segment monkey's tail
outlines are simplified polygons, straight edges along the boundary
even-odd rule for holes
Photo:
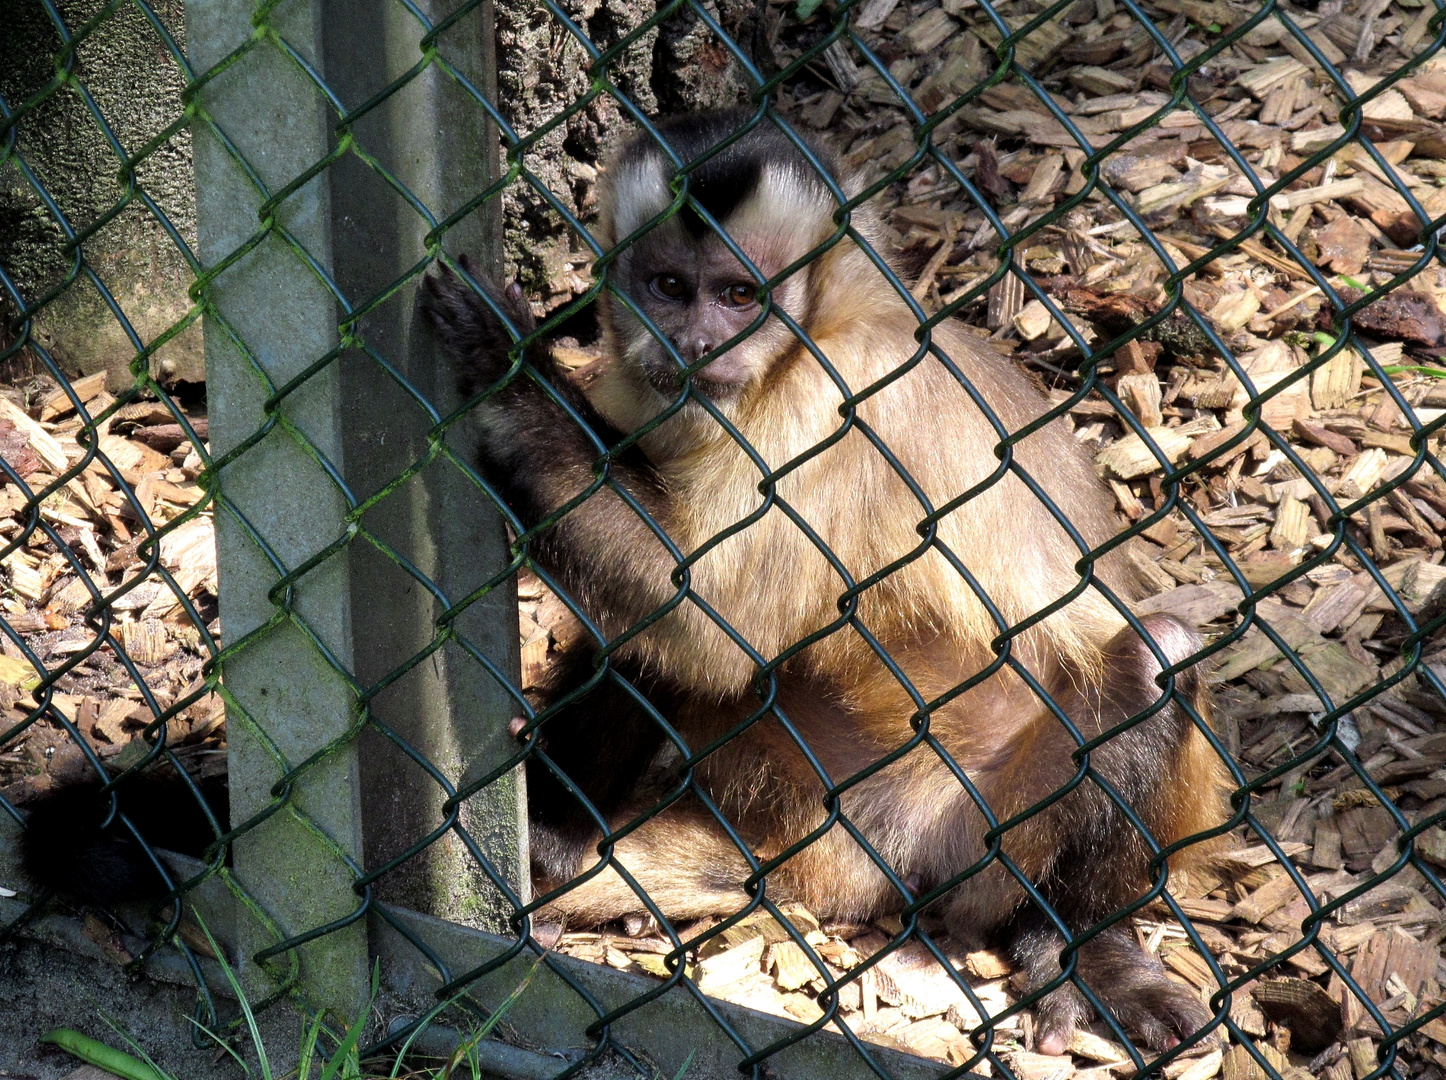
[[[120,812],[106,825],[112,802],[109,794],[102,796],[99,780],[59,787],[29,804],[27,824],[20,840],[22,867],[32,883],[72,902],[105,907],[120,903],[157,900],[170,890],[145,848],[121,819],[123,813],[153,852],[163,849],[198,858],[216,835],[193,791],[172,773],[150,772],[130,777],[117,790]],[[230,828],[226,778],[222,776],[195,781],[204,801],[222,831]]]

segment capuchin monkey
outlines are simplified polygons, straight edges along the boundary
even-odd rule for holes
[[[1105,593],[1127,603],[1141,593],[1122,550],[1085,565],[1081,555],[1117,532],[1110,497],[1068,428],[1055,420],[1010,443],[1047,405],[1018,369],[947,319],[923,336],[911,308],[854,235],[840,236],[836,195],[792,140],[767,120],[687,173],[690,202],[668,219],[676,168],[649,136],[630,142],[606,168],[595,237],[611,254],[598,304],[604,355],[585,392],[536,343],[509,380],[511,339],[493,305],[525,336],[535,325],[517,286],[502,289],[462,262],[471,282],[443,267],[427,280],[422,300],[468,396],[475,396],[482,473],[527,528],[547,522],[527,551],[616,647],[596,688],[546,717],[531,737],[614,830],[637,824],[608,843],[585,807],[535,753],[528,769],[534,881],[554,890],[611,855],[671,920],[735,912],[747,902],[748,859],[692,790],[649,819],[664,732],[634,694],[643,695],[694,751],[720,740],[689,774],[760,862],[814,837],[766,875],[768,896],[797,899],[822,918],[860,920],[887,914],[956,879],[934,904],[957,939],[1004,938],[1036,989],[1059,975],[1063,938],[1002,861],[1037,888],[1073,934],[1090,928],[1147,890],[1152,846],[1113,799],[1118,796],[1162,847],[1224,823],[1226,771],[1185,707],[1208,719],[1210,698],[1195,669],[1159,677],[1201,647],[1193,632],[1164,615],[1142,618],[1143,640]],[[1163,1049],[1209,1022],[1211,1013],[1116,924],[1079,948],[1077,973],[1135,1038]],[[542,909],[577,928],[644,911],[640,898],[610,863]],[[747,123],[745,112],[675,118],[657,128],[682,162],[695,162]],[[1039,1003],[1036,1047],[1058,1055],[1092,1011],[1070,982]],[[564,658],[545,689],[543,706],[577,692],[596,671],[587,652]],[[883,229],[865,209],[852,210],[851,230],[880,252]],[[819,146],[811,151],[851,197],[863,186]],[[1090,750],[1082,779],[1080,746],[1142,711],[1149,715]],[[608,456],[542,386],[545,382],[608,448]],[[1011,822],[989,863],[991,818]],[[1172,857],[1173,866],[1212,847],[1203,841]],[[875,764],[914,739],[918,744],[882,769]],[[598,482],[607,481],[553,522],[554,515]]]

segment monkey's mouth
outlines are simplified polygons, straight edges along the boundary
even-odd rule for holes
[[[694,391],[716,402],[731,400],[739,395],[747,381],[746,367],[726,354],[691,374],[690,385]],[[645,364],[644,374],[650,385],[661,394],[670,398],[676,396],[683,383],[683,372],[670,361]]]

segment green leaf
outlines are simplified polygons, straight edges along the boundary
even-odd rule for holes
[[[315,1053],[319,1038],[324,1026],[324,1019],[322,1015],[318,1014],[312,1017],[304,1032],[300,1055],[298,1061],[298,1071],[297,1080],[309,1080],[311,1068],[315,1058]]]
[[[131,1055],[100,1042],[72,1029],[60,1028],[51,1031],[42,1036],[39,1041],[55,1045],[88,1063],[125,1080],[167,1080],[164,1075],[145,1062]]]
[[[1382,372],[1387,375],[1394,375],[1406,373],[1418,374],[1436,378],[1446,378],[1446,370],[1427,366],[1409,365],[1391,365],[1382,367]]]
[[[101,1012],[102,1018],[107,1024],[125,1043],[136,1054],[157,1073],[166,1080],[175,1080],[174,1076],[161,1068],[150,1056],[141,1045],[136,1042],[114,1019]]]
[[[509,994],[491,1014],[484,1024],[474,1028],[453,1052],[448,1068],[453,1068],[469,1055],[474,1054],[476,1045],[485,1039],[517,1002],[533,980],[548,955],[544,952],[537,957],[518,986]],[[398,1053],[390,1077],[396,1078],[414,1041],[433,1019],[455,1003],[469,996],[467,989],[463,988],[449,998],[435,1006],[421,1018],[416,1029],[410,1034]],[[440,972],[432,972],[440,979]]]
[[[812,16],[822,5],[822,0],[798,0],[796,11],[797,17],[802,20],[806,20]]]

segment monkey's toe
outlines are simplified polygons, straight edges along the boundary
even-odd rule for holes
[[[1140,969],[1137,978],[1124,981],[1124,985],[1094,987],[1101,1001],[1136,1040],[1156,1050],[1168,1050],[1210,1023],[1212,1015],[1189,988],[1173,982],[1160,973]]]
[[[1209,1024],[1213,1016],[1190,988],[1170,980],[1158,959],[1143,952],[1130,936],[1117,926],[1080,945],[1077,974],[1092,996],[1116,1020],[1136,1044],[1163,1051],[1171,1048]],[[1064,1053],[1076,1029],[1096,1016],[1092,1003],[1072,980],[1061,985],[1035,1005],[1035,1048],[1042,1054]],[[1015,942],[1016,955],[1025,963],[1031,987],[1044,986],[1060,974],[1058,958],[1063,941],[1053,930],[1038,927],[1026,929]]]
[[[1046,1035],[1037,1035],[1036,1040],[1036,1051],[1041,1054],[1052,1056],[1059,1056],[1064,1054],[1068,1046],[1069,1036],[1062,1032],[1051,1032]]]
[[[1088,1021],[1094,1013],[1076,987],[1068,983],[1058,988],[1035,1007],[1035,1050],[1042,1054],[1056,1056],[1065,1053],[1076,1029]]]

